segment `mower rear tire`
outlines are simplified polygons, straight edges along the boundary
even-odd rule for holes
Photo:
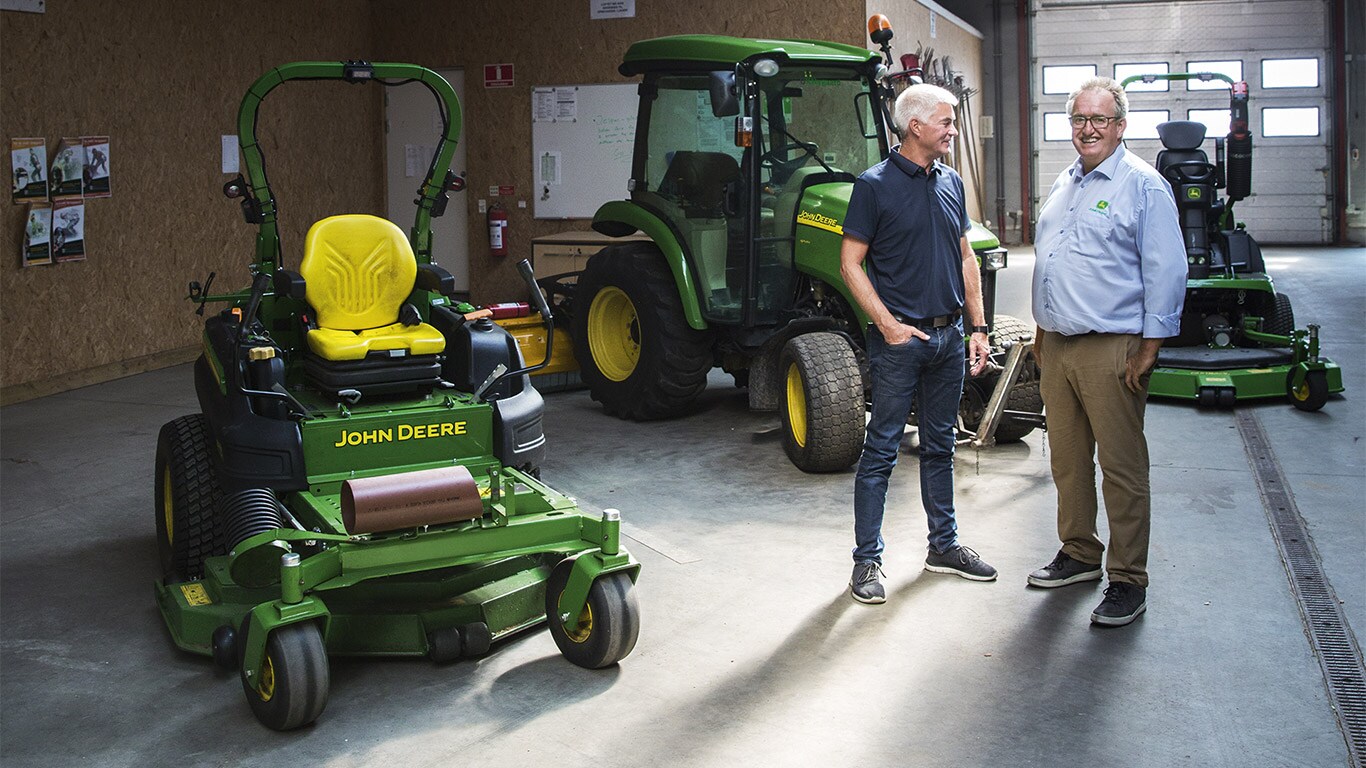
[[[212,462],[211,443],[207,421],[202,413],[177,418],[165,424],[159,432],[155,462],[155,522],[163,577],[168,581],[184,581],[202,578],[204,559],[218,553],[215,545],[214,514],[222,494]]]
[[[314,722],[325,707],[329,693],[330,677],[326,650],[317,625],[310,621],[280,627],[271,632],[267,642],[266,653],[254,684],[242,674],[242,682],[248,703],[258,720],[273,730],[286,732]]]
[[[634,420],[664,419],[683,414],[706,387],[707,375],[712,366],[711,333],[691,328],[685,317],[678,289],[663,254],[652,243],[607,247],[589,259],[576,287],[572,338],[581,376],[591,395],[611,415]]]
[[[1038,382],[1039,377],[1037,364],[1032,351],[1027,353],[1016,382],[1007,395],[1005,410],[1029,413],[1042,413],[1043,405]],[[1035,326],[1008,315],[997,315],[993,323],[992,342],[993,350],[1003,362],[1005,345],[1034,337]],[[1008,443],[1020,441],[1035,429],[1035,424],[1016,420],[1008,416],[1003,416],[996,429],[995,438],[996,443]],[[995,387],[996,381],[995,377],[983,381],[981,400],[984,407]],[[975,432],[980,422],[980,415],[969,425],[965,417],[965,426]],[[968,388],[965,383],[965,401]]]
[[[1284,336],[1290,336],[1295,329],[1294,314],[1290,298],[1286,294],[1277,293],[1273,295],[1271,315],[1265,319],[1262,327],[1266,333]]]
[[[546,615],[552,637],[563,656],[578,666],[591,669],[606,668],[626,657],[633,649],[639,634],[639,611],[630,575],[622,571],[601,576],[592,583],[585,606],[578,616],[564,622],[559,619],[559,600],[569,580],[575,561],[566,558],[553,568],[546,584]]]
[[[1307,372],[1303,383],[1299,388],[1293,387],[1294,369],[1287,374],[1287,391],[1290,402],[1299,410],[1309,412],[1317,411],[1323,407],[1329,395],[1328,381],[1326,372],[1322,370],[1311,370]]]
[[[842,337],[834,333],[818,332],[798,335],[787,342],[781,353],[779,369],[783,376],[781,411],[784,450],[793,464],[803,471],[813,473],[843,471],[858,460],[863,445],[865,429],[863,383],[858,360],[850,344]]]

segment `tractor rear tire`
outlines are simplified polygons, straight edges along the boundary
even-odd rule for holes
[[[601,669],[615,664],[631,652],[637,641],[640,622],[638,604],[632,589],[633,583],[628,573],[616,572],[599,576],[590,586],[587,602],[578,617],[572,617],[567,624],[559,618],[559,600],[567,585],[574,565],[574,559],[566,559],[554,566],[546,583],[546,615],[551,634],[562,655],[576,665],[590,669]]]
[[[708,373],[713,364],[710,333],[691,328],[685,319],[682,303],[673,275],[661,252],[653,245],[608,246],[590,259],[576,286],[572,341],[583,381],[588,385],[592,399],[601,403],[608,414],[634,420],[673,418],[685,412],[706,387]]]
[[[1263,329],[1266,333],[1284,336],[1290,336],[1295,329],[1294,314],[1290,298],[1285,293],[1276,293],[1273,297],[1272,310],[1269,317],[1264,320]]]
[[[211,443],[207,421],[202,413],[177,418],[165,424],[159,432],[155,463],[155,520],[162,573],[167,582],[197,579],[203,576],[205,558],[216,554],[214,515],[222,493],[212,462]]]
[[[244,691],[249,705],[259,722],[274,730],[286,732],[314,722],[325,707],[329,693],[330,676],[325,646],[315,622],[308,621],[280,627],[271,632],[267,641],[265,656],[254,684],[241,675]]]
[[[863,380],[857,358],[849,343],[842,337],[833,333],[819,332],[799,335],[789,340],[783,348],[778,369],[782,379],[781,411],[784,449],[792,463],[803,471],[813,473],[842,471],[858,460],[863,445],[865,429]]]

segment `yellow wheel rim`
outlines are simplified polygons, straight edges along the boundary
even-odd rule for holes
[[[1305,381],[1298,387],[1291,390],[1293,397],[1298,401],[1303,402],[1309,399],[1310,393],[1310,389],[1307,376]]]
[[[174,541],[173,534],[173,502],[174,496],[173,492],[170,468],[168,464],[164,470],[163,477],[163,512],[167,543],[171,543]]]
[[[272,660],[269,654],[267,654],[259,671],[259,681],[257,687],[257,691],[263,701],[270,701],[274,695],[276,683]]]
[[[620,289],[614,286],[606,286],[594,296],[589,309],[587,328],[589,346],[593,361],[604,376],[610,380],[619,382],[628,379],[636,368],[640,357],[640,331],[637,311],[629,297]]]
[[[564,625],[565,634],[573,643],[580,644],[586,642],[593,633],[593,616],[590,604],[585,603],[584,608],[576,619]],[[561,600],[564,594],[561,593]]]
[[[795,362],[789,365],[786,377],[786,399],[789,427],[793,439],[799,447],[805,447],[807,439],[807,407],[804,387],[800,370]]]

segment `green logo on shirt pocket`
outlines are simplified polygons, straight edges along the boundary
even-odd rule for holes
[[[1101,200],[1089,209],[1092,212],[1107,216],[1108,218],[1108,210],[1110,203],[1106,200]]]

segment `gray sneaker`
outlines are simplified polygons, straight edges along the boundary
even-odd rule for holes
[[[1091,615],[1091,623],[1106,626],[1123,626],[1130,623],[1146,610],[1146,588],[1129,583],[1112,581],[1104,592],[1104,599]]]
[[[966,547],[956,545],[943,553],[939,553],[929,550],[925,563],[925,571],[958,575],[966,579],[977,581],[994,581],[997,577],[996,569],[984,562],[976,552]]]
[[[850,583],[852,597],[857,601],[868,604],[877,604],[884,603],[886,599],[885,590],[879,579],[883,575],[879,563],[871,561],[855,563]]]
[[[1103,576],[1100,564],[1085,563],[1072,558],[1060,550],[1052,561],[1047,565],[1029,574],[1026,582],[1030,585],[1043,588],[1054,588],[1080,582],[1100,580]]]

